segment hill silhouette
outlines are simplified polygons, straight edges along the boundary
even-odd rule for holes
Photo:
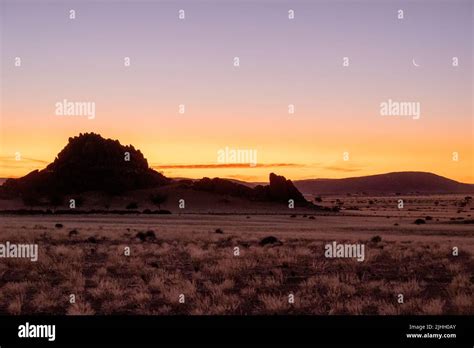
[[[69,138],[68,144],[59,153],[53,162],[42,170],[36,170],[21,178],[15,179],[8,179],[0,188],[0,196],[5,197],[21,197],[26,204],[35,205],[43,202],[47,204],[60,205],[66,194],[96,191],[114,195],[119,195],[129,191],[166,186],[177,182],[148,167],[148,163],[142,153],[131,145],[123,146],[118,140],[106,139],[95,133],[82,133],[78,136]],[[300,206],[309,204],[289,179],[270,173],[270,185],[262,185],[252,188],[227,180],[218,178],[205,178],[196,181],[182,182],[183,186],[193,190],[202,191],[238,197],[256,201],[283,202],[293,199],[296,205]]]
[[[110,139],[104,139],[100,135],[92,133],[85,133],[78,136],[69,138],[68,144],[60,151],[55,160],[44,169],[40,171],[36,170],[19,179],[8,179],[2,187],[4,191],[14,194],[33,196],[38,195],[59,195],[69,193],[78,193],[88,191],[102,191],[112,194],[118,194],[130,190],[156,186],[167,184],[170,180],[159,173],[149,168],[147,161],[141,152],[130,145],[126,146],[121,145],[119,141]]]
[[[474,185],[462,183],[432,173],[424,172],[393,172],[391,173],[340,179],[321,179],[299,180],[294,182],[295,186],[301,191],[306,194],[336,194],[359,193],[375,194],[398,193],[402,194],[419,193],[433,194],[436,193],[469,193],[474,192]]]

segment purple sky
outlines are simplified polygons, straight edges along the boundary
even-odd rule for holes
[[[2,74],[2,134],[0,154],[5,159],[19,149],[30,158],[50,161],[68,137],[83,131],[95,131],[141,148],[152,163],[213,163],[216,149],[226,146],[257,147],[265,163],[304,163],[308,170],[296,176],[337,176],[341,174],[310,167],[314,163],[325,163],[329,168],[345,148],[359,154],[360,162],[353,164],[364,174],[388,170],[418,169],[442,173],[451,152],[459,148],[467,162],[456,168],[446,169],[445,175],[472,181],[473,137],[472,108],[472,82],[473,2],[468,0],[424,1],[75,1],[19,1],[1,0]],[[97,102],[98,116],[94,121],[65,121],[51,115],[52,104],[64,98]],[[423,115],[419,122],[380,120],[378,105],[388,98],[421,102]],[[174,117],[179,103],[185,103],[190,111],[185,124]],[[291,103],[297,106],[297,118],[289,123],[285,109]],[[231,61],[237,55],[241,60],[241,68],[233,69]],[[369,153],[374,141],[386,152]],[[341,68],[343,56],[350,57],[350,69]],[[460,65],[454,70],[450,63],[453,56],[459,57]],[[125,70],[122,59],[128,55],[133,65]],[[186,10],[186,20],[177,20],[179,8]],[[19,55],[24,66],[15,69],[13,62]],[[72,21],[67,17],[70,9],[76,10],[76,19]],[[397,9],[404,9],[405,19],[397,20]],[[288,9],[295,10],[295,20],[288,20]],[[21,167],[0,174],[23,173]],[[398,142],[407,148],[394,150],[393,142]],[[340,148],[331,138],[345,139]],[[421,67],[412,66],[413,58]]]

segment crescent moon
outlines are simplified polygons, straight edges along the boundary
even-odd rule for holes
[[[421,65],[418,65],[415,61],[415,59],[412,59],[412,62],[415,67],[419,67]]]

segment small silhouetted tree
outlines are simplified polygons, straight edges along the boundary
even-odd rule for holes
[[[150,201],[155,205],[159,207],[157,208],[161,210],[161,204],[165,203],[167,199],[168,198],[166,194],[162,193],[155,193],[150,196]]]

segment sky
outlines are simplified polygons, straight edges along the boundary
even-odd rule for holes
[[[270,171],[292,179],[352,177],[398,171],[427,171],[465,182],[474,183],[473,64],[473,2],[469,0],[421,1],[297,1],[242,0],[238,1],[45,1],[0,0],[1,62],[0,177],[18,177],[46,166],[67,143],[69,137],[86,132],[94,132],[140,149],[152,167],[171,177],[224,177],[250,181],[267,181]],[[79,115],[57,115],[56,105],[63,101],[95,103],[94,118]],[[390,100],[399,103],[417,103],[420,108],[419,119],[412,115],[381,115],[380,105]],[[226,149],[251,151],[257,155],[256,166],[227,157],[223,163],[217,153]],[[349,58],[349,66],[343,66],[344,56]],[[185,18],[179,19],[179,10],[184,10]],[[289,10],[294,10],[294,19],[289,19]],[[125,57],[130,57],[130,66],[125,66]],[[453,66],[453,57],[458,57],[458,66]],[[70,10],[75,10],[75,19],[70,18]],[[239,58],[240,66],[234,66],[235,57]],[[294,105],[294,113],[289,113],[289,104]],[[179,104],[184,105],[184,113],[179,112]],[[398,19],[400,8],[404,19]]]

